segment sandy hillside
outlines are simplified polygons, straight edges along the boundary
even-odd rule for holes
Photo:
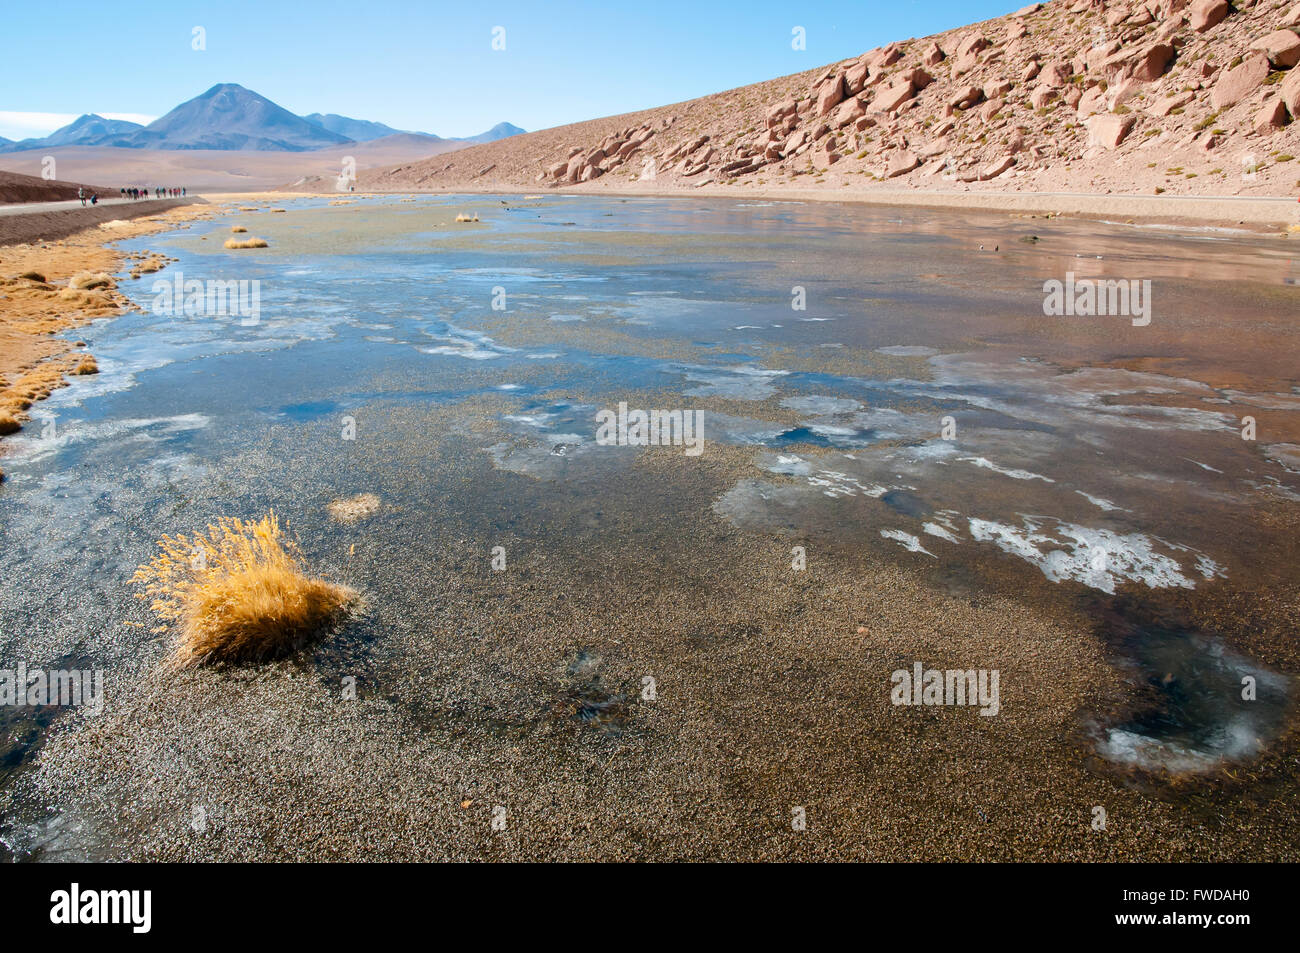
[[[103,146],[73,146],[0,154],[0,170],[39,175],[44,155],[54,155],[60,175],[81,177],[111,184],[114,192],[122,186],[184,185],[187,189],[232,192],[255,191],[293,183],[301,179],[314,184],[315,191],[333,191],[345,157],[352,157],[357,168],[381,167],[462,148],[465,144],[455,141],[435,142],[423,137],[398,135],[376,140],[302,152],[138,149]]]
[[[48,180],[36,175],[27,175],[19,173],[0,171],[0,204],[58,201],[78,198],[78,188],[84,189],[87,195],[96,192],[104,196],[109,195],[107,187],[90,185],[83,182],[73,182],[58,180]]]
[[[1300,188],[1300,68],[1300,3],[1290,0],[1145,0],[1054,0],[996,19],[920,39],[902,40],[846,61],[679,104],[545,130],[363,174],[359,186],[378,189],[497,188],[669,189],[728,184],[772,188],[815,186],[830,192],[885,189],[1294,196]]]

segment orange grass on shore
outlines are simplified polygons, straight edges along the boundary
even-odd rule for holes
[[[273,511],[255,522],[225,517],[195,536],[162,536],[159,553],[137,570],[132,580],[145,588],[138,598],[153,598],[151,609],[166,623],[179,629],[174,661],[177,667],[253,663],[284,657],[301,648],[339,616],[357,595],[349,588],[303,574],[299,548],[282,529]]]
[[[32,405],[68,383],[67,376],[93,374],[99,370],[92,356],[78,350],[84,344],[57,336],[59,332],[123,312],[130,303],[117,289],[113,275],[129,264],[134,277],[166,267],[168,260],[161,255],[139,252],[126,254],[104,243],[153,233],[186,221],[223,213],[223,208],[195,205],[175,208],[152,218],[111,223],[114,227],[94,226],[62,240],[0,246],[0,436],[20,430]]]

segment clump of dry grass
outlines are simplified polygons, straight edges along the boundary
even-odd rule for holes
[[[90,355],[84,355],[73,370],[73,374],[78,375],[91,375],[99,373],[99,369],[96,361],[94,357]]]
[[[75,307],[86,309],[112,309],[113,303],[111,299],[101,292],[97,291],[84,291],[69,287],[58,290],[57,296],[60,301],[66,302]]]
[[[246,233],[247,231],[246,227],[238,225],[232,225],[230,231],[233,233]]]
[[[166,267],[167,261],[165,257],[156,254],[142,260],[134,267],[133,271],[144,274],[154,273]]]
[[[352,523],[369,516],[378,511],[380,504],[380,499],[376,494],[366,493],[349,498],[334,500],[327,505],[327,509],[331,517],[340,523]]]
[[[263,248],[268,247],[267,241],[261,238],[253,237],[244,240],[228,239],[224,242],[224,247],[228,249],[240,249]]]
[[[0,411],[0,436],[8,435],[16,432],[21,429],[21,422],[11,413],[7,411]]]
[[[81,273],[69,279],[69,287],[78,290],[87,291],[101,289],[111,290],[117,287],[113,277],[103,273]]]
[[[179,667],[259,662],[284,656],[302,647],[325,626],[338,617],[356,596],[351,589],[303,574],[299,549],[282,529],[273,511],[255,522],[226,517],[194,537],[165,536],[158,542],[160,552],[137,570],[132,580],[145,587],[139,598],[153,598],[151,608],[165,623],[176,625],[179,637],[174,662]]]

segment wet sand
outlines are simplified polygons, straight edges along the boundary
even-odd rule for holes
[[[410,205],[299,206],[249,227],[272,242],[253,272],[267,280],[266,326],[240,334],[128,314],[104,329],[102,392],[58,398],[70,437],[56,448],[22,442],[1,504],[6,658],[95,660],[110,672],[104,714],[7,723],[2,839],[14,856],[41,859],[455,859],[1296,860],[1295,724],[1297,484],[1263,449],[1296,442],[1294,286],[1278,279],[1286,242],[1194,234],[1154,243],[1142,231],[1037,222],[1032,246],[1005,219],[916,216],[896,223],[853,209],[508,198]],[[176,674],[161,666],[169,645],[124,582],[158,535],[269,507],[290,520],[316,570],[362,590],[366,607],[302,658],[257,670]],[[976,519],[1014,529],[1023,513],[1152,546],[1151,560],[1053,580],[1038,565],[976,538]],[[1153,325],[1046,321],[1038,285],[1088,255],[1106,274],[1151,276],[1160,295]],[[633,406],[701,408],[711,439],[705,453],[592,446],[589,411],[621,399]],[[891,672],[926,666],[999,670],[1001,711],[891,705]],[[1192,770],[1170,770],[1114,750],[1128,736],[1205,756]],[[214,265],[198,227],[160,247],[190,276]],[[329,502],[374,492],[380,510],[348,524],[330,518]],[[1246,671],[1262,680],[1258,709],[1221,700]],[[1247,410],[1259,418],[1259,442],[1229,433]],[[494,285],[510,288],[512,310],[494,314],[485,303]],[[935,438],[945,412],[959,423],[951,454]],[[810,311],[791,314],[791,285],[809,288]],[[916,534],[927,552],[908,551],[881,531]],[[448,224],[462,210],[482,215],[480,230]],[[337,438],[343,414],[358,421],[357,441]],[[920,530],[925,521],[951,526],[955,542]],[[492,546],[505,547],[507,569],[491,569]],[[807,569],[792,568],[793,546],[806,548]]]

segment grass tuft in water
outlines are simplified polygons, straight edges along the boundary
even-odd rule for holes
[[[164,622],[179,629],[174,663],[179,667],[255,663],[283,657],[302,647],[344,611],[357,595],[349,588],[303,574],[298,546],[283,531],[273,511],[255,522],[223,517],[204,534],[165,536],[158,542],[160,552],[137,570],[132,580],[145,588],[138,598],[153,598],[151,608]]]

